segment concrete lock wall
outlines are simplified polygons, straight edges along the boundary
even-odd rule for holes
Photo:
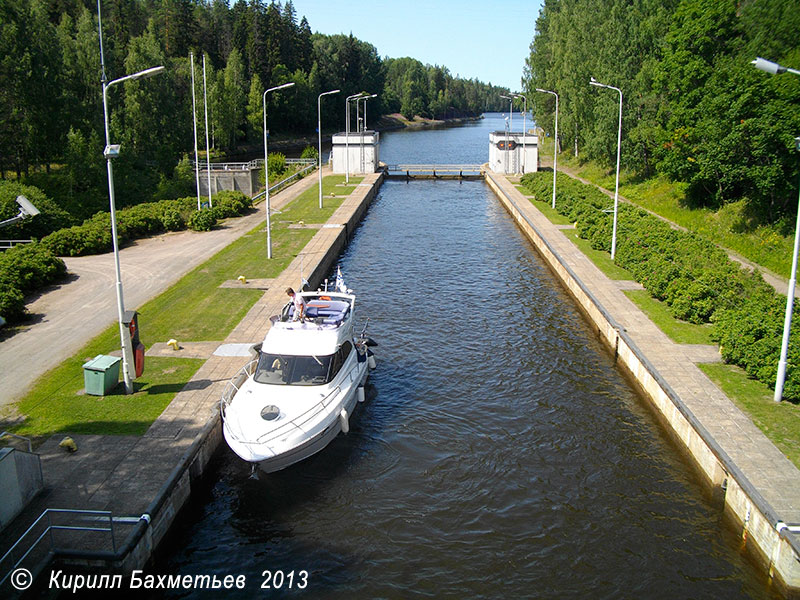
[[[173,471],[172,475],[162,488],[153,503],[156,508],[149,516],[150,521],[142,536],[116,566],[125,573],[144,567],[154,551],[163,540],[181,509],[190,500],[192,484],[202,475],[214,453],[223,443],[222,422],[219,412],[215,412],[209,419],[204,427]],[[311,270],[307,278],[312,288],[318,287],[334,265],[376,194],[383,180],[382,172],[373,183],[369,184],[370,189],[340,224],[340,232],[329,246],[321,254],[316,263],[308,266]]]
[[[611,317],[572,271],[551,248],[534,226],[494,180],[491,174],[487,174],[487,182],[506,209],[573,297],[581,310],[597,328],[598,335],[614,350],[617,360],[635,380],[657,411],[667,429],[685,449],[709,484],[724,493],[724,512],[741,525],[743,543],[753,542],[748,546],[769,569],[770,576],[777,576],[777,580],[792,593],[800,592],[800,560],[795,549],[775,525],[776,518],[768,504],[743,477],[730,459],[713,443],[713,439],[686,407],[621,327],[617,325]]]
[[[349,169],[349,174],[360,174],[375,173],[378,167],[379,159],[379,132],[371,131],[366,131],[358,133],[337,133],[332,138],[331,162],[334,174],[343,174]]]
[[[497,131],[489,134],[489,167],[494,173],[512,174],[534,172],[538,170],[538,136],[524,134],[520,132],[513,132]]]

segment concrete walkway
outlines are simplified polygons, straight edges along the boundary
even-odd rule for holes
[[[68,282],[52,287],[26,306],[37,321],[0,343],[0,407],[18,400],[35,382],[40,375],[60,364],[65,357],[71,356],[93,338],[117,321],[116,282],[113,252],[100,255],[64,258],[71,276]],[[242,235],[265,221],[264,203],[249,215],[226,220],[221,226],[209,232],[180,231],[139,240],[119,250],[125,309],[135,309],[162,292],[187,273]],[[318,182],[317,177],[307,177],[271,196],[270,203],[273,211],[278,210],[290,200]]]
[[[675,344],[622,292],[626,286],[611,280],[603,273],[554,225],[505,176],[486,174],[524,217],[533,225],[560,263],[557,271],[566,266],[633,342],[669,388],[677,395],[677,399],[693,416],[718,447],[720,455],[725,456],[768,505],[771,518],[790,524],[800,524],[800,472],[726,395],[696,366],[695,362],[706,362],[713,347]],[[774,529],[776,522],[767,525]]]

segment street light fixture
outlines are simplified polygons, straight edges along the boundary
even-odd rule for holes
[[[362,123],[360,128],[361,138],[360,136],[361,152],[360,151],[361,160],[360,167],[362,172],[365,171],[365,162],[364,139],[364,135],[367,125],[367,117],[366,106],[367,100],[377,97],[377,94],[368,95],[362,96],[356,99],[357,117],[357,123],[358,121],[358,105],[362,100],[364,104],[364,110]]]
[[[552,208],[555,209],[556,201],[556,184],[557,162],[558,140],[558,107],[559,97],[557,93],[553,91],[536,88],[536,92],[546,93],[554,95],[556,104],[555,103],[554,147],[553,181]]]
[[[527,105],[527,100],[526,96],[520,93],[515,93],[511,95],[516,98],[521,98],[524,100],[523,117],[523,173],[527,173],[527,169],[526,138],[526,127]]]
[[[339,93],[340,89],[336,89],[319,94],[318,99],[318,153],[319,175],[319,208],[322,209],[323,205],[322,178],[322,157],[321,134],[321,100],[322,96]]]
[[[377,94],[373,94],[369,95],[362,95],[356,99],[357,117],[357,122],[359,118],[359,107],[358,103],[363,100],[364,104],[364,111],[363,120],[360,122],[364,125],[361,128],[362,131],[366,129],[367,124],[366,109],[366,104],[367,100],[377,97]]]
[[[268,137],[267,122],[266,97],[268,93],[277,90],[283,89],[294,86],[294,81],[267,89],[263,94],[263,129],[264,143],[265,177],[266,216],[267,238],[267,258],[272,259],[271,234],[270,200],[269,191],[268,162],[268,146],[267,141]]]
[[[105,70],[102,37],[102,25],[100,11],[100,0],[98,0],[98,23],[101,59],[101,79],[103,95],[104,122],[106,146],[103,155],[107,160],[107,172],[109,192],[111,225],[112,229],[112,241],[116,274],[116,289],[118,316],[122,355],[122,366],[125,391],[129,394],[133,392],[133,385],[129,370],[129,366],[133,357],[132,350],[126,343],[124,320],[124,305],[117,233],[115,194],[113,175],[112,158],[118,157],[120,150],[120,145],[112,145],[110,141],[107,94],[109,88],[116,84],[150,77],[161,73],[165,70],[164,66],[153,67],[107,82]]]
[[[773,400],[781,403],[785,380],[788,355],[788,348],[792,317],[798,258],[798,251],[800,247],[800,200],[799,200],[793,252],[791,275],[788,286],[786,308],[780,356]],[[777,63],[759,57],[750,62],[757,68],[774,75],[789,72],[800,76],[800,71],[782,66]],[[800,137],[795,138],[796,148],[800,151]]]
[[[616,90],[619,94],[619,116],[618,137],[617,154],[616,177],[614,203],[611,254],[611,260],[613,261],[615,257],[616,238],[617,230],[618,204],[619,175],[620,163],[621,136],[622,116],[622,101],[623,97],[622,92],[619,88],[597,82],[594,77],[590,77],[590,85]]]
[[[366,96],[371,97],[375,97],[375,94],[371,95],[363,91],[356,94],[346,97],[346,126],[345,130],[346,164],[346,183],[349,183],[349,143],[350,121],[350,101],[354,99],[358,100],[360,98]]]
[[[510,103],[509,113],[510,119],[508,126],[508,131],[513,136],[513,102],[514,96],[513,94],[509,96],[505,95],[500,95],[501,98],[508,99]],[[508,156],[509,156],[508,140],[506,146],[506,151],[507,161],[508,163]],[[505,171],[508,172],[508,166]]]

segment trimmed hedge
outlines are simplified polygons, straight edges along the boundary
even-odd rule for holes
[[[786,300],[764,281],[760,274],[747,271],[731,260],[722,249],[692,233],[673,229],[668,223],[632,205],[620,203],[615,261],[632,274],[652,296],[664,302],[676,318],[695,323],[713,323],[712,339],[719,342],[724,361],[741,366],[752,377],[772,387],[776,377]],[[579,236],[590,241],[593,248],[608,251],[611,245],[612,216],[608,211],[613,201],[593,186],[581,183],[563,174],[558,174],[556,210],[574,222]],[[800,400],[800,349],[800,333],[792,334],[784,397]],[[536,199],[548,202],[552,196],[552,175],[543,172],[524,175],[522,183]],[[794,319],[800,318],[800,310],[795,308]]]
[[[212,198],[214,209],[197,211],[196,198],[190,197],[141,204],[117,211],[117,223],[118,243],[122,245],[129,241],[169,231],[183,230],[187,227],[201,231],[211,230],[219,219],[237,216],[249,210],[252,205],[252,200],[241,192],[223,191]],[[57,256],[78,256],[102,253],[112,250],[112,243],[110,213],[101,212],[88,219],[83,224],[54,232],[43,239],[42,243]]]
[[[45,286],[60,280],[67,274],[66,264],[38,241],[29,244],[19,245],[0,253],[0,314],[10,323],[18,322],[26,316],[27,312],[25,308],[24,296]]]
[[[86,220],[83,224],[58,230],[48,235],[40,242],[17,246],[0,254],[0,314],[10,323],[18,322],[26,316],[24,296],[64,277],[67,267],[58,256],[78,256],[108,252],[112,250],[110,213],[101,212]],[[219,219],[237,216],[246,212],[252,207],[252,200],[240,192],[223,191],[212,198],[214,209],[197,211],[196,198],[192,197],[141,204],[117,211],[117,224],[118,240],[120,244],[136,239],[160,233],[190,228],[201,231],[211,230]]]

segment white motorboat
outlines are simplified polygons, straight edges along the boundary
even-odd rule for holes
[[[222,396],[220,406],[225,440],[237,455],[268,473],[283,469],[320,451],[340,432],[347,433],[355,406],[365,398],[364,386],[370,369],[376,365],[369,346],[376,345],[365,335],[367,325],[357,337],[354,333],[355,296],[345,288],[339,272],[335,291],[298,292],[307,303],[303,320],[296,320],[292,300],[283,309],[281,315],[271,318],[272,325],[261,344],[254,346],[256,357],[229,382]]]

